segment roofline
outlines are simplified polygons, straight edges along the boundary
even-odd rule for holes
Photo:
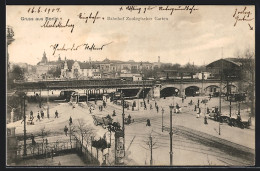
[[[207,67],[213,63],[216,62],[223,60],[228,61],[226,62],[230,62],[240,67],[240,65],[235,62],[232,61],[225,58],[220,58],[222,59],[219,59],[210,63],[207,65],[205,66]]]

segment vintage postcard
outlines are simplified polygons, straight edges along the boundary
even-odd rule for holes
[[[6,122],[6,166],[13,166],[171,166],[255,166],[255,6],[251,5],[228,6],[218,5],[142,5],[138,6],[118,5],[109,6],[93,5],[42,5],[6,5],[6,77],[7,91]]]

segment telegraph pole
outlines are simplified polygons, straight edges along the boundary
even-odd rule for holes
[[[221,62],[220,77],[220,84],[219,99],[219,113],[221,116],[221,101],[222,87],[222,81],[223,77],[222,79],[223,71],[223,46],[222,49],[222,55]],[[220,121],[219,123],[219,135],[221,135],[220,129],[221,131],[220,126]]]
[[[123,109],[122,116],[122,124],[123,138],[123,143],[124,155],[125,157],[125,133],[124,122],[125,118],[124,107],[124,97],[122,93],[121,92],[122,102],[122,109],[123,107],[122,111]]]
[[[174,107],[172,104],[170,107],[169,105],[170,109],[170,134],[169,132],[170,136],[170,166],[174,165],[173,164],[173,158],[172,143],[172,138],[173,134],[172,127],[172,111]]]
[[[41,104],[42,106],[41,101],[41,89],[40,87],[40,91],[39,102],[39,106],[41,109]]]
[[[24,104],[23,103],[24,107],[24,117],[23,115],[24,119],[24,156],[27,156],[26,142],[26,115],[25,110],[26,112],[25,101],[25,96],[23,96]]]
[[[150,159],[150,164],[152,167],[153,163],[152,153],[153,147],[152,140],[152,136],[149,137],[150,141],[150,150],[151,154]]]
[[[142,76],[143,88],[143,102],[145,102],[144,98],[145,100],[144,93],[144,89],[145,91],[144,86],[144,82],[143,78],[144,80],[143,75]]]
[[[232,108],[231,103],[232,103],[231,100],[231,86],[227,85],[229,86],[229,95],[230,109],[230,119],[231,117]]]
[[[49,120],[49,89],[47,85],[47,117]],[[47,82],[47,84],[48,84],[48,83]]]
[[[164,128],[163,123],[163,119],[164,109],[162,107],[162,133],[163,131],[163,126]]]

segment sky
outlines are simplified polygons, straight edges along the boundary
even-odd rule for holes
[[[169,63],[178,63],[183,65],[189,62],[198,65],[207,64],[222,57],[222,47],[223,49],[223,57],[234,57],[238,52],[242,52],[246,49],[255,50],[255,6],[249,6],[239,6],[195,6],[192,12],[182,10],[174,10],[172,14],[170,10],[159,10],[160,7],[166,8],[166,6],[151,6],[153,10],[147,10],[144,14],[144,9],[150,6],[136,6],[135,9],[142,9],[139,14],[137,10],[129,11],[126,6],[12,6],[6,6],[6,24],[12,27],[15,34],[14,38],[15,40],[8,48],[10,62],[24,62],[34,65],[40,61],[45,50],[48,59],[52,61],[58,59],[58,57],[82,61],[88,61],[90,57],[92,61],[106,59],[128,61],[128,60],[141,61],[157,62],[159,55],[162,62]],[[78,45],[89,43],[90,46],[94,43],[98,48],[105,44],[110,43],[101,50],[91,51],[81,47],[74,51],[56,51],[54,55],[52,45],[59,44],[59,48],[64,45],[71,48],[73,44]],[[67,27],[61,28],[53,28],[41,27],[45,22],[45,16],[50,18],[57,17],[65,25],[69,18],[69,24],[74,24],[74,28],[71,34],[71,28]],[[93,17],[96,12],[101,19],[97,19],[94,24],[90,18],[86,24],[84,19],[79,19],[80,12],[87,17],[91,12]],[[133,18],[134,17],[152,18],[152,20],[141,21],[133,20],[126,20],[127,17]],[[240,21],[234,26],[237,14],[240,19],[244,16],[251,21]],[[41,7],[41,13],[27,13],[33,7],[37,9]],[[125,17],[124,20],[108,20],[108,17]],[[60,8],[59,12],[44,12],[45,9],[55,9]],[[185,6],[169,6],[168,8],[182,9]],[[159,18],[163,18],[168,20],[155,20],[155,17]],[[22,20],[22,18],[33,18],[33,20]],[[36,21],[36,18],[43,18],[43,21]],[[242,12],[238,14],[236,10]],[[50,23],[54,23],[53,19]],[[253,30],[249,29],[253,26]]]

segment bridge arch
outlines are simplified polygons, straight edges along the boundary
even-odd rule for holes
[[[229,88],[231,88],[231,92],[238,92],[238,87],[237,86],[232,84],[233,85],[227,85],[229,86],[225,85],[223,88],[223,92],[227,92],[227,88],[228,88],[228,92],[229,92]]]
[[[160,97],[169,97],[174,95],[177,96],[180,92],[180,90],[178,88],[174,87],[166,87],[160,90]],[[176,91],[177,90],[179,91]]]
[[[205,94],[213,94],[215,92],[219,92],[220,88],[219,86],[215,85],[211,85],[207,86],[204,90]]]
[[[200,88],[197,86],[192,85],[194,86],[189,86],[185,88],[185,95],[188,96],[194,96],[199,95],[200,91]]]

